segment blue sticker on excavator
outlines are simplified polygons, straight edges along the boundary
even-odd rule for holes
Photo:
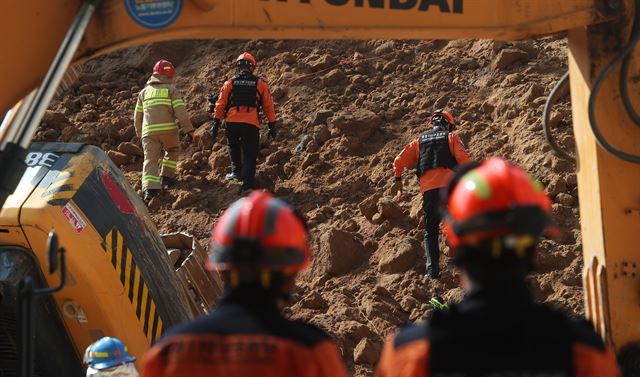
[[[183,0],[124,0],[127,11],[130,17],[138,24],[143,27],[150,29],[162,29],[172,24],[178,18],[183,6]]]

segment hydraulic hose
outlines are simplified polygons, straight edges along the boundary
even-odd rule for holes
[[[601,132],[596,122],[595,109],[595,105],[598,94],[604,81],[609,75],[613,71],[614,67],[622,62],[633,52],[640,38],[640,29],[639,25],[640,19],[637,14],[640,9],[640,0],[636,0],[636,2],[633,31],[628,45],[614,57],[612,61],[604,68],[594,83],[588,102],[588,115],[591,128],[594,135],[599,144],[607,151],[620,159],[633,163],[640,164],[640,156],[627,153],[615,147],[608,142]],[[626,89],[626,82],[621,87],[621,91]],[[624,76],[621,71],[622,81]],[[629,110],[627,104],[624,105]]]
[[[621,98],[627,112],[632,120],[640,127],[640,115],[636,111],[629,97],[628,89],[629,71],[632,55],[633,54],[627,54],[622,63],[620,77],[620,86]],[[636,17],[634,17],[634,22],[631,34],[633,40],[633,36],[637,37],[640,32],[640,17],[637,17],[637,13],[640,9],[640,2],[636,0]]]
[[[559,89],[568,84],[569,71],[567,71],[554,86],[546,101],[543,112],[542,126],[546,140],[555,154],[564,159],[569,160],[574,160],[574,157],[560,148],[556,142],[551,132],[549,124],[550,112],[551,108],[555,103],[560,92]]]

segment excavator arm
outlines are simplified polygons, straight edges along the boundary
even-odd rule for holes
[[[504,40],[521,40],[568,30],[570,79],[574,130],[577,144],[578,176],[584,259],[585,306],[587,315],[596,325],[601,334],[618,348],[640,338],[640,258],[635,250],[640,241],[640,129],[631,115],[640,104],[637,75],[639,70],[635,45],[639,38],[634,22],[638,0],[369,0],[103,0],[59,0],[53,1],[23,0],[5,3],[0,26],[4,40],[4,50],[11,53],[0,60],[0,70],[6,77],[0,96],[0,110],[6,111],[23,98],[26,107],[33,98],[32,91],[40,85],[60,45],[75,35],[67,33],[71,25],[78,26],[79,16],[89,14],[91,20],[85,27],[73,29],[83,34],[68,61],[80,61],[123,48],[155,41],[201,38],[216,39],[269,38],[288,39],[429,39],[486,38]],[[9,121],[0,128],[0,152],[12,144],[6,144],[16,132]],[[21,108],[14,108],[14,114],[23,124],[19,127],[36,127],[39,116],[21,117]],[[25,149],[30,137],[20,143]]]
[[[585,0],[560,1],[554,0],[513,1],[509,0],[227,0],[106,0],[100,1],[90,0],[98,5],[73,60],[86,59],[119,49],[156,41],[179,39],[275,39],[471,39],[484,38],[504,40],[520,40],[553,33],[605,21],[620,15],[622,10],[609,7],[607,1]],[[12,53],[0,61],[0,71],[11,75],[0,95],[0,111],[5,112],[40,84],[81,4],[82,0],[60,0],[54,1],[25,0],[6,4],[0,27],[5,37],[4,49]]]

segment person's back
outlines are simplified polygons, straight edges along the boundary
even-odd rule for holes
[[[169,338],[147,356],[143,376],[285,376],[340,376],[342,362],[331,339],[321,330],[313,326],[286,319],[281,315],[273,299],[267,296],[257,295],[255,290],[249,292],[233,291],[226,294],[212,313],[173,331]]]
[[[311,252],[304,223],[297,213],[285,203],[264,192],[256,192],[235,202],[219,220],[212,235],[211,254],[208,267],[222,271],[226,289],[216,308],[208,315],[174,329],[146,355],[141,375],[146,377],[201,376],[226,376],[230,377],[257,376],[346,377],[346,371],[336,346],[324,332],[314,326],[284,318],[279,310],[293,286],[296,273],[308,265]]]
[[[532,269],[537,238],[549,223],[551,205],[545,194],[532,182],[525,172],[500,159],[494,158],[459,173],[447,189],[449,210],[446,216],[445,228],[455,261],[460,269],[465,296],[461,303],[450,305],[448,310],[436,311],[429,322],[402,329],[386,343],[378,370],[378,377],[454,376],[458,377],[471,376],[519,377],[530,376],[620,376],[612,353],[588,322],[571,319],[564,314],[545,305],[535,303],[525,283],[525,276]]]

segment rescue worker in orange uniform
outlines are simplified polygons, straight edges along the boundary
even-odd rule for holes
[[[406,168],[416,166],[416,174],[419,180],[421,193],[423,197],[423,212],[425,227],[424,244],[426,260],[426,275],[431,278],[438,279],[440,274],[439,265],[440,252],[438,240],[439,238],[441,217],[439,212],[440,200],[439,189],[445,185],[452,173],[452,169],[458,165],[469,161],[469,157],[460,138],[454,131],[455,119],[449,112],[439,109],[431,115],[429,122],[432,128],[404,147],[394,160],[394,181],[391,192],[402,190],[402,180],[401,175]]]
[[[444,231],[452,248],[454,260],[461,272],[461,281],[466,295],[460,304],[449,304],[447,310],[436,310],[429,322],[404,328],[386,341],[378,367],[377,377],[482,376],[548,376],[613,377],[620,376],[612,349],[606,346],[588,321],[573,319],[547,305],[535,303],[527,287],[526,276],[533,269],[537,242],[551,221],[551,203],[540,184],[533,181],[525,171],[500,158],[492,158],[480,163],[470,164],[458,172],[445,190],[449,211],[445,215]]]
[[[173,84],[174,68],[173,64],[165,60],[160,60],[155,64],[152,75],[138,96],[134,117],[136,136],[141,137],[144,154],[144,159],[142,177],[142,184],[145,200],[149,200],[157,195],[163,186],[171,186],[176,184],[175,173],[180,152],[179,129],[188,134],[192,134],[194,130],[189,118],[182,96]],[[159,166],[159,160],[164,149],[164,155],[161,170]]]
[[[225,119],[228,150],[233,171],[226,175],[226,179],[243,181],[241,191],[253,189],[259,147],[260,133],[260,123],[259,114],[262,110],[268,121],[268,137],[272,140],[276,138],[276,115],[269,87],[265,82],[253,73],[256,66],[256,60],[251,54],[244,52],[236,59],[237,75],[225,82],[221,90],[214,108],[214,118],[210,132],[215,141],[222,120]]]
[[[346,369],[337,348],[328,335],[314,326],[284,318],[279,309],[287,299],[293,286],[296,274],[310,263],[311,253],[306,225],[296,210],[280,200],[263,191],[253,191],[250,195],[235,202],[223,214],[212,232],[208,268],[221,271],[225,282],[225,290],[214,310],[208,314],[173,330],[149,351],[144,360],[142,370],[142,377],[214,376],[237,377],[253,376],[272,377],[304,376],[325,377],[346,377]]]

